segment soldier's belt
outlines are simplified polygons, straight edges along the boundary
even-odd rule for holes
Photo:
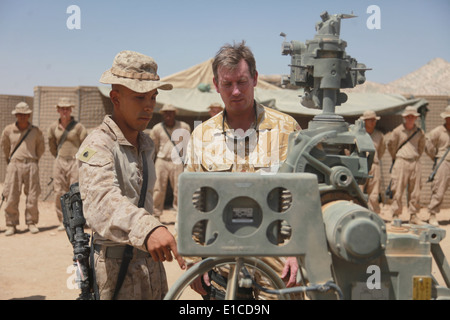
[[[398,158],[409,162],[413,162],[418,160],[418,158],[408,158],[398,157]]]
[[[125,248],[125,246],[110,246],[94,245],[94,249],[96,253],[101,254],[101,252],[104,252],[106,258],[115,259],[122,259],[124,254]],[[151,257],[149,253],[138,249],[134,249],[133,252],[133,257],[140,258],[146,258]]]

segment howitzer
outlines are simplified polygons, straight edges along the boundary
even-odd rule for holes
[[[444,155],[443,155],[438,163],[434,168],[434,169],[428,178],[427,182],[432,182],[434,180],[435,174],[436,176],[437,171],[442,163],[446,158],[446,157],[450,150],[450,146],[449,146],[446,151]]]
[[[73,247],[74,251],[73,261],[76,268],[78,277],[77,281],[79,284],[81,292],[77,300],[91,300],[95,299],[95,295],[93,292],[93,271],[90,267],[90,257],[91,249],[89,243],[90,235],[84,232],[84,227],[86,223],[83,213],[82,203],[80,195],[78,182],[72,185],[71,185],[68,193],[64,194],[61,198],[61,203],[63,215],[63,223],[68,237]]]
[[[345,53],[346,42],[340,39],[340,20],[353,17],[349,15],[329,15],[325,12],[321,15],[322,21],[316,24],[317,35],[305,44],[295,41],[282,43],[282,54],[292,56],[290,83],[303,88],[305,93],[301,102],[304,106],[322,109],[322,113],[314,117],[306,129],[290,135],[286,160],[276,174],[234,173],[181,173],[179,180],[179,190],[187,190],[179,195],[178,234],[178,250],[181,255],[207,258],[187,271],[168,292],[166,299],[178,298],[182,289],[199,274],[217,264],[235,260],[235,271],[230,271],[228,285],[233,288],[237,287],[239,271],[250,266],[263,266],[259,269],[271,279],[273,275],[261,262],[247,257],[264,256],[297,256],[301,267],[302,281],[300,287],[275,289],[281,298],[295,291],[308,292],[310,299],[450,299],[450,269],[439,243],[445,236],[445,231],[435,227],[403,224],[397,219],[389,226],[374,212],[368,209],[367,196],[359,187],[368,179],[375,151],[375,147],[361,120],[350,126],[335,110],[336,106],[345,103],[347,96],[340,92],[340,88],[351,88],[365,81],[365,67]],[[444,287],[431,276],[433,256],[445,282]],[[283,237],[281,226],[290,225],[289,233]],[[253,285],[244,278],[239,283]],[[320,286],[326,287],[325,291],[315,290]],[[280,286],[278,281],[272,281],[275,287]]]

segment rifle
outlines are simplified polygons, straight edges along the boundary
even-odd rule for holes
[[[90,264],[91,253],[92,249],[89,244],[90,235],[84,232],[84,228],[86,221],[83,215],[82,203],[79,188],[78,182],[71,185],[69,192],[60,197],[63,215],[63,224],[65,227],[67,235],[74,249],[74,255],[73,257],[74,265],[77,269],[79,277],[77,280],[80,286],[81,292],[77,300],[93,300],[98,299],[98,294],[94,277],[95,276]]]
[[[433,181],[438,169],[439,169],[440,166],[445,159],[450,150],[450,146],[448,146],[446,151],[444,155],[441,158],[438,164],[434,168],[434,169],[428,178],[427,182],[431,182]],[[435,163],[436,165],[436,162]]]
[[[420,128],[417,128],[415,132],[404,141],[398,148],[396,152],[396,155],[400,149],[409,141],[413,138],[416,133],[420,131]],[[385,192],[385,195],[389,197],[389,199],[392,199],[393,197],[393,193],[391,189],[392,182],[392,178]],[[389,172],[390,174],[391,172],[395,162],[395,158],[394,158],[391,165]]]
[[[53,185],[52,187],[45,197],[44,197],[43,201],[46,201],[47,199],[51,194],[54,190]],[[49,182],[47,184],[48,186],[52,184],[53,182],[53,178],[51,177]]]

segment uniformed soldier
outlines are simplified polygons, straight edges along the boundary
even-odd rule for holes
[[[113,106],[113,114],[105,116],[103,123],[89,134],[82,144],[77,155],[79,162],[79,181],[81,198],[86,219],[93,231],[96,282],[99,290],[100,299],[162,299],[168,290],[168,286],[163,261],[173,261],[172,252],[181,267],[185,269],[184,260],[178,255],[175,238],[152,214],[153,208],[153,188],[156,178],[154,164],[152,160],[154,149],[153,141],[143,131],[151,120],[158,90],[171,90],[173,85],[161,82],[157,72],[157,64],[151,57],[132,51],[122,51],[116,55],[112,68],[103,73],[99,82],[112,85],[110,96]],[[119,272],[123,261],[130,261],[125,273]],[[123,284],[116,287],[120,275],[124,275]],[[130,252],[133,258],[128,259]]]
[[[75,156],[81,144],[87,136],[87,131],[85,127],[71,116],[72,110],[76,105],[68,98],[62,96],[55,107],[60,116],[60,118],[51,124],[47,132],[49,148],[50,152],[55,158],[53,170],[53,189],[55,197],[55,208],[58,220],[60,224],[57,230],[61,231],[65,230],[63,223],[63,218],[60,197],[69,191],[70,185],[78,181],[78,165]]]
[[[208,112],[210,116],[211,117],[212,117],[219,113],[223,111],[223,108],[221,104],[217,102],[216,103],[212,103],[209,107],[208,105]]]
[[[28,122],[32,111],[26,102],[21,102],[17,104],[12,112],[17,118],[16,122],[7,126],[3,131],[1,138],[1,143],[6,160],[8,164],[2,196],[6,201],[5,209],[6,229],[5,235],[9,236],[14,234],[19,223],[19,203],[23,184],[23,191],[26,197],[25,220],[29,230],[32,234],[40,232],[36,225],[39,221],[38,198],[41,192],[40,183],[38,162],[45,150],[45,144],[43,135],[40,129]]]
[[[150,135],[155,145],[156,161],[155,159],[156,181],[153,197],[154,205],[154,215],[159,217],[163,214],[164,205],[168,183],[172,186],[173,194],[173,210],[178,211],[178,176],[183,172],[184,164],[184,152],[190,136],[191,128],[186,122],[176,120],[176,108],[172,105],[166,103],[160,111],[164,120],[156,125],[152,128]]]
[[[374,177],[367,180],[363,187],[365,193],[368,194],[368,201],[369,209],[379,214],[380,214],[379,196],[380,190],[381,172],[380,165],[380,161],[385,151],[386,147],[384,141],[384,136],[379,130],[375,128],[377,122],[380,118],[373,110],[368,110],[363,113],[363,115],[359,118],[365,122],[366,132],[370,135],[374,144],[375,150],[375,154],[371,168],[369,172],[369,175]]]
[[[410,223],[415,224],[424,224],[417,215],[420,209],[421,171],[421,165],[419,160],[425,148],[425,136],[423,130],[416,126],[415,122],[419,115],[420,115],[413,106],[407,106],[402,114],[404,123],[395,128],[387,139],[386,146],[394,162],[391,175],[392,181],[391,189],[393,193],[393,200],[388,214],[397,219],[402,212],[402,197],[406,187],[407,197],[409,199],[408,208],[408,212],[410,215]]]
[[[450,184],[450,152],[448,151],[450,147],[450,104],[440,116],[445,120],[444,124],[435,128],[426,135],[425,151],[429,155],[431,159],[435,161],[435,165],[439,165],[435,173],[434,179],[431,184],[431,190],[432,192],[430,202],[428,206],[429,220],[429,224],[435,226],[439,226],[439,224],[436,216],[440,211],[440,207],[444,198],[445,193]]]
[[[286,159],[289,134],[301,129],[298,123],[290,116],[257,103],[254,99],[254,89],[257,84],[258,74],[254,57],[250,49],[243,42],[235,45],[226,45],[221,48],[213,60],[214,84],[224,103],[225,107],[223,112],[208,120],[195,128],[188,146],[185,171],[196,172],[277,172],[282,163]],[[293,258],[261,258],[279,273],[281,278],[285,279],[288,287],[295,285],[295,276],[298,269],[297,260]],[[193,289],[208,299],[221,297],[222,291],[219,281],[214,280],[215,275],[226,276],[227,272],[226,268],[215,269],[211,279],[206,273],[203,277],[206,288],[202,284],[200,278],[193,283]],[[249,299],[248,294],[238,292],[238,297]],[[195,259],[191,259],[189,263],[195,263]]]

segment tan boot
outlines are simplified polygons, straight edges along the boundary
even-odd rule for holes
[[[433,226],[438,227],[439,227],[439,224],[435,214],[430,214],[429,220],[428,223]]]
[[[10,236],[14,234],[15,232],[16,234],[16,230],[15,226],[7,226],[5,234],[5,236]]]
[[[35,234],[39,232],[39,230],[36,226],[35,224],[29,224],[28,227],[29,231],[33,234]]]
[[[425,225],[426,223],[418,218],[416,214],[412,214],[410,215],[410,219],[409,223],[412,224],[421,225]]]

